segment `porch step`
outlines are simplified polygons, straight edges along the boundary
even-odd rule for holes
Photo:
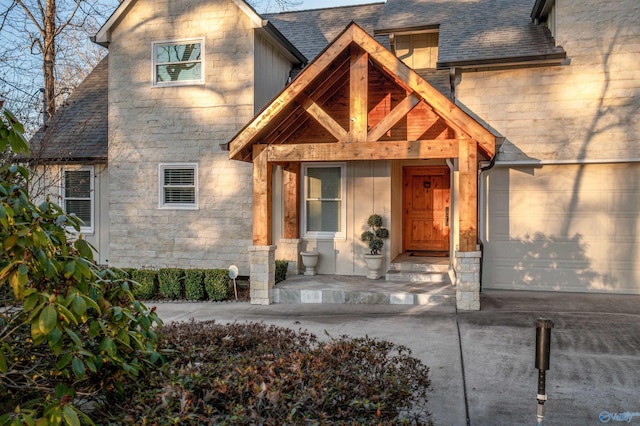
[[[389,270],[386,274],[385,278],[387,281],[398,282],[427,283],[446,283],[450,284],[450,280],[448,272],[418,271]]]
[[[369,280],[363,277],[325,275],[309,276],[300,275],[289,277],[274,288],[274,303],[287,304],[322,303],[347,304],[389,304],[451,306],[455,306],[455,288],[447,281],[428,283],[424,282],[420,283],[406,281],[402,282],[393,282],[382,280]]]

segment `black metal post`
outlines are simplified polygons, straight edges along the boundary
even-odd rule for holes
[[[537,412],[537,424],[542,425],[544,421],[544,404],[547,399],[546,390],[546,370],[549,370],[551,328],[553,328],[553,323],[550,319],[540,318],[535,322],[536,330],[536,343],[535,368],[538,369]]]

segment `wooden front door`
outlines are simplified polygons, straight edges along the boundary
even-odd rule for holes
[[[422,251],[449,252],[450,230],[449,224],[450,204],[450,175],[448,167],[421,166],[403,168],[403,251]]]

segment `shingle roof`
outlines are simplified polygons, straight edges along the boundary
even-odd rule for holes
[[[262,15],[268,20],[311,61],[353,21],[369,33],[373,35],[374,30],[384,6],[384,2],[362,5],[298,11]],[[385,46],[389,48],[388,37],[384,36],[376,39]]]
[[[58,109],[53,119],[46,128],[41,128],[31,140],[31,157],[36,161],[60,161],[71,162],[75,161],[92,162],[106,161],[108,149],[108,88],[108,60],[106,56],[73,92],[62,107]]]
[[[439,27],[439,67],[443,67],[466,65],[471,66],[475,63],[507,62],[506,59],[514,59],[518,62],[535,58],[564,57],[564,50],[560,47],[555,46],[549,30],[532,22],[530,16],[534,1],[530,0],[387,0],[376,27],[378,33],[402,29],[418,28],[433,25]]]

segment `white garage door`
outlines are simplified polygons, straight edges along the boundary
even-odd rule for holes
[[[608,164],[604,165],[562,165],[527,167],[496,166],[488,172],[484,180],[486,200],[482,233],[484,247],[483,288],[624,293],[640,294],[640,164]]]

